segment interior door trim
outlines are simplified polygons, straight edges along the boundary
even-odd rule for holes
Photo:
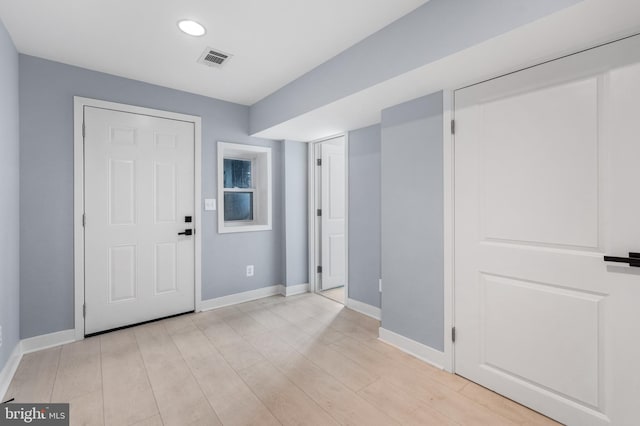
[[[198,230],[202,229],[201,206],[201,160],[202,156],[201,141],[201,117],[123,104],[88,98],[74,96],[74,232],[74,319],[75,341],[84,340],[85,330],[83,310],[85,294],[84,228],[83,224],[84,204],[84,144],[83,127],[84,107],[93,107],[156,117],[194,123],[194,227]],[[195,257],[194,261],[195,297],[194,305],[196,313],[201,310],[202,300],[202,283],[201,270],[202,248],[201,238],[202,232],[195,232]]]

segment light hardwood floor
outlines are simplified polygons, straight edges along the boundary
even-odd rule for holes
[[[335,288],[323,291],[320,294],[339,303],[344,304],[345,304],[345,291],[344,287],[338,287],[336,288]]]
[[[377,340],[378,322],[318,295],[306,294],[287,298],[278,296],[197,314],[192,314],[106,334],[24,356],[5,398],[14,397],[17,402],[71,402],[71,424],[119,425],[336,425],[542,425],[555,424],[551,420],[460,377],[443,372]]]

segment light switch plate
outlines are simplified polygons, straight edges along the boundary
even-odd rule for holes
[[[204,205],[205,211],[215,211],[216,209],[216,199],[206,199],[203,201],[205,201]]]

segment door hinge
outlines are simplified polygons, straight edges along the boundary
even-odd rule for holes
[[[83,213],[82,218],[82,226],[85,227],[86,223],[86,214]]]
[[[85,127],[85,123],[83,120],[82,127],[82,134],[83,138],[85,138],[86,132]]]
[[[317,273],[322,273],[322,266],[317,266]]]
[[[316,162],[317,166],[321,166],[322,165],[322,161],[319,157]]]
[[[317,209],[317,216],[322,216],[322,209]]]
[[[455,342],[456,338],[456,329],[457,328],[453,327],[452,328],[451,334],[452,342]]]
[[[455,135],[455,120],[451,120],[451,134]]]
[[[83,318],[86,318],[86,304],[83,304]]]

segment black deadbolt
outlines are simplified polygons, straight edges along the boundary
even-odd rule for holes
[[[185,223],[191,223],[192,221],[192,216],[185,216]]]

